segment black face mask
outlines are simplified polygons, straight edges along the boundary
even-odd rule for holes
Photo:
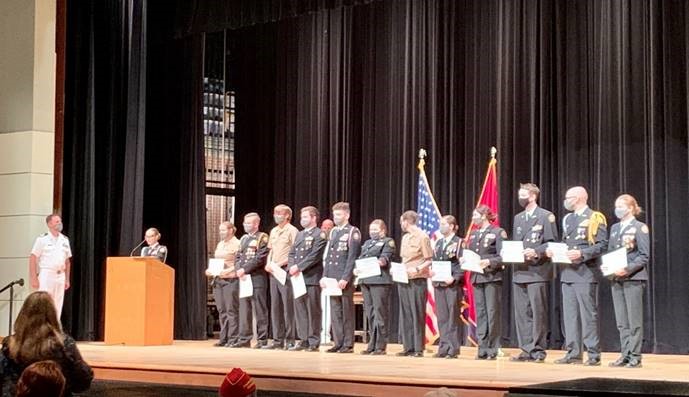
[[[522,197],[518,198],[519,205],[523,208],[525,208],[529,203],[528,198],[520,198]]]

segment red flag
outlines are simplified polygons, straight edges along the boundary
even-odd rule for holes
[[[497,151],[495,148],[491,148],[491,157],[481,191],[475,209],[481,205],[487,205],[496,216],[492,224],[499,226],[498,209],[498,191],[497,170],[496,166],[497,162],[495,155]],[[476,315],[474,303],[474,299],[473,286],[470,280],[471,276],[471,272],[465,272],[464,277],[464,299],[462,303],[462,321],[468,326],[468,339],[472,344],[477,345],[476,338]],[[470,224],[467,230],[465,240],[468,244],[470,235],[476,225]]]

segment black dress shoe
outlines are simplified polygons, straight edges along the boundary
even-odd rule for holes
[[[497,359],[497,355],[495,354],[491,354],[493,355],[490,355],[485,359],[490,360],[495,360]]]
[[[288,348],[289,351],[301,351],[306,349],[306,345],[301,342],[297,342],[297,343],[292,346],[293,347]]]
[[[571,358],[567,356],[563,357],[554,361],[554,364],[581,364],[582,362],[582,360],[581,359]]]
[[[594,358],[590,358],[583,364],[586,366],[600,366],[601,364],[601,362],[599,358],[595,359]]]
[[[353,348],[349,347],[343,347],[337,352],[340,353],[352,353],[354,352]]]
[[[371,355],[385,355],[387,354],[385,350],[373,350],[375,351],[371,352]]]
[[[319,352],[319,346],[308,346],[310,347],[306,348],[306,351],[311,352]]]
[[[371,350],[366,349],[366,350],[361,351],[360,354],[363,355],[369,355],[373,353],[373,351]]]
[[[283,349],[283,344],[279,342],[274,342],[271,344],[267,344],[262,346],[261,349],[269,350],[274,349]]]
[[[223,342],[219,341],[215,343],[212,345],[215,347],[222,347],[227,345],[227,342]]]
[[[295,346],[295,343],[288,343],[284,345],[283,349],[287,351],[291,349],[291,348]]]
[[[235,348],[247,348],[251,347],[250,342],[236,342],[232,344],[228,347]]]
[[[447,354],[438,352],[439,353],[436,353],[431,357],[436,358],[444,358],[448,355]]]
[[[399,357],[409,356],[411,353],[406,351],[402,351],[395,354],[395,355]]]
[[[448,354],[444,357],[447,359],[457,359],[458,357],[458,353],[453,353],[455,354]]]
[[[532,362],[537,363],[544,363],[545,361],[545,356],[538,356],[534,358],[533,357]]]
[[[477,360],[487,360],[488,358],[488,356],[486,355],[478,355],[474,358]]]
[[[517,356],[511,356],[509,360],[509,361],[514,362],[531,362],[532,360],[532,358],[528,355],[524,354],[520,354]]]
[[[410,354],[411,357],[420,358],[421,358],[425,355],[424,354],[423,352],[414,352]]]
[[[268,346],[266,341],[260,341],[252,348],[257,349],[262,349]]]
[[[335,346],[332,347],[326,350],[326,353],[336,353],[340,351],[341,347]]]
[[[609,367],[622,367],[626,365],[629,361],[626,357],[621,356],[616,360],[613,362],[608,363]]]
[[[641,360],[633,358],[629,360],[629,361],[625,366],[625,368],[641,368],[642,366]]]

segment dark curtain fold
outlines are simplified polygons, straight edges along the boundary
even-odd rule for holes
[[[330,204],[343,199],[353,204],[352,222],[365,230],[371,220],[382,217],[399,239],[398,214],[415,206],[417,149],[424,146],[429,152],[426,170],[440,208],[467,224],[485,173],[490,145],[497,146],[501,224],[511,231],[512,217],[519,210],[515,196],[520,182],[533,181],[542,188],[541,204],[561,218],[564,214],[561,203],[566,188],[580,184],[590,189],[590,206],[602,210],[613,224],[613,200],[624,191],[636,196],[647,211],[640,217],[651,226],[653,241],[651,275],[646,301],[645,350],[682,353],[689,351],[689,335],[682,331],[689,325],[686,253],[688,181],[687,130],[687,48],[689,31],[687,3],[622,0],[590,1],[412,0],[384,1],[326,9],[275,22],[229,31],[232,83],[237,91],[237,216],[255,210],[268,219],[273,205],[282,201],[296,208],[313,203],[328,216]],[[601,279],[599,293],[602,345],[605,350],[620,349],[608,282]],[[551,282],[551,348],[562,346],[559,280]],[[510,284],[505,283],[504,344],[515,344]]]
[[[175,42],[170,19],[175,16],[169,4],[139,0],[107,0],[70,3],[67,22],[67,59],[63,199],[63,219],[74,250],[72,286],[68,292],[62,320],[66,330],[80,340],[101,339],[103,334],[105,275],[105,261],[108,256],[128,255],[142,237],[144,227],[157,225],[163,233],[162,243],[170,246],[169,262],[176,270],[175,336],[179,338],[202,338],[205,334],[205,279],[201,271],[205,262],[205,204],[202,154],[203,136],[199,129],[201,63],[200,36],[191,36]],[[167,155],[154,156],[163,145],[168,145]],[[180,103],[187,111],[168,111]],[[193,239],[181,235],[183,228],[193,233]],[[162,216],[155,211],[161,206],[169,210]],[[166,98],[169,88],[174,90],[174,98]],[[153,67],[166,72],[147,73]],[[167,63],[184,66],[169,68]]]

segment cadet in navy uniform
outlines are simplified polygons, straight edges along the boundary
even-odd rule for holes
[[[462,253],[461,240],[456,234],[458,227],[457,219],[451,215],[446,215],[441,218],[439,230],[443,237],[435,242],[433,261],[451,261],[451,276],[443,282],[434,281],[433,284],[440,338],[438,350],[434,357],[439,358],[457,358],[459,354],[461,337],[459,321],[460,315],[460,309],[459,305],[463,295],[462,290],[462,283],[464,272],[460,269],[459,259]],[[430,275],[434,274],[432,267]]]
[[[623,194],[616,199],[615,206],[615,215],[621,221],[612,226],[610,231],[609,252],[625,247],[627,252],[627,259],[626,268],[618,271],[612,277],[611,284],[617,327],[620,333],[621,355],[617,360],[608,364],[613,367],[619,367],[636,368],[641,367],[641,350],[643,338],[643,303],[644,291],[648,277],[647,270],[650,254],[650,246],[649,229],[645,224],[637,220],[636,216],[640,214],[641,210],[635,198],[627,194]]]
[[[322,314],[320,300],[321,291],[319,283],[323,273],[322,257],[326,242],[326,234],[317,227],[319,212],[314,206],[308,206],[301,209],[300,216],[300,225],[304,228],[297,235],[288,256],[288,268],[290,276],[294,276],[302,272],[304,277],[307,293],[295,300],[294,307],[298,342],[292,346],[288,346],[288,350],[293,351],[305,350],[314,352],[319,350],[321,329]]]
[[[148,228],[145,233],[145,240],[148,246],[143,248],[141,251],[141,256],[146,256],[157,257],[161,262],[165,263],[166,261],[168,251],[166,246],[159,244],[159,241],[162,236],[158,229],[154,228]]]
[[[250,347],[253,319],[252,306],[255,311],[256,317],[256,336],[257,344],[253,347],[260,348],[267,345],[269,322],[269,313],[267,301],[267,275],[264,268],[267,255],[269,238],[266,233],[259,232],[260,216],[256,213],[249,213],[244,216],[243,225],[246,234],[240,238],[240,247],[237,253],[235,264],[238,278],[251,277],[253,288],[253,296],[240,299],[240,339],[230,347]]]
[[[391,258],[395,251],[395,244],[393,239],[386,236],[387,228],[385,222],[379,218],[369,224],[369,233],[370,239],[364,242],[361,249],[360,259],[367,258],[378,258],[378,262],[381,268],[381,275],[359,279],[359,283],[364,297],[364,314],[367,318],[369,331],[369,341],[367,349],[363,350],[360,354],[381,355],[386,354],[389,331],[389,297],[392,280],[389,270]]]
[[[332,322],[332,332],[334,344],[327,352],[352,353],[354,344],[355,308],[353,300],[354,286],[352,282],[354,263],[360,252],[361,244],[361,237],[359,229],[349,224],[350,210],[349,204],[345,202],[339,202],[332,206],[333,219],[336,227],[331,232],[325,256],[324,277],[337,279],[342,292],[342,296],[330,296],[330,303]]]
[[[490,223],[497,217],[487,205],[481,205],[473,211],[472,222],[476,228],[471,234],[467,248],[481,256],[481,263],[484,273],[472,273],[471,280],[474,290],[474,301],[476,310],[478,347],[477,359],[496,359],[500,347],[501,329],[501,313],[502,275],[504,268],[500,254],[503,240],[507,238],[506,231]]]
[[[546,355],[548,328],[548,282],[553,279],[553,267],[545,253],[548,243],[558,240],[558,234],[556,220],[554,214],[538,206],[537,201],[541,190],[533,183],[521,184],[518,194],[519,205],[525,209],[514,217],[512,240],[522,241],[524,246],[524,263],[513,263],[513,290],[516,328],[519,346],[521,350],[520,355],[511,357],[510,361],[526,362],[531,361],[544,362]]]
[[[582,362],[582,342],[588,353],[588,359],[584,364],[591,366],[600,365],[599,330],[597,304],[597,289],[600,273],[595,260],[607,249],[607,226],[605,217],[599,212],[591,210],[587,205],[588,193],[583,187],[572,187],[567,191],[563,205],[569,213],[563,218],[563,235],[562,242],[568,246],[567,256],[572,263],[563,265],[560,276],[562,289],[565,341],[567,352],[564,357],[555,361],[556,364],[576,364]],[[545,251],[552,258],[552,250]]]

